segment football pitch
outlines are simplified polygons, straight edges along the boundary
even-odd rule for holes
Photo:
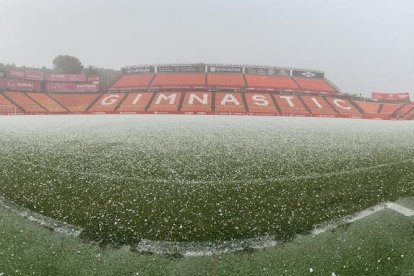
[[[0,118],[0,195],[22,207],[55,220],[81,228],[80,238],[84,241],[96,243],[102,246],[134,246],[144,240],[170,242],[205,243],[268,237],[278,242],[295,240],[298,235],[307,235],[317,226],[381,203],[414,196],[414,123],[404,121],[377,121],[330,119],[229,116],[174,116],[170,115],[108,116],[13,116]]]

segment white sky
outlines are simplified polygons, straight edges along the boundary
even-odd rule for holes
[[[320,69],[326,72],[326,76],[346,92],[361,92],[368,95],[373,91],[414,91],[414,0],[249,0],[62,0],[0,0],[0,62],[31,66],[51,66],[52,59],[59,54],[67,54],[77,56],[83,64],[116,69],[129,64],[185,62],[210,62],[286,66]]]

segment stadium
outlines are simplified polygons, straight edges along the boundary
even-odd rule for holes
[[[122,75],[116,79],[110,87],[101,91],[99,84],[99,77],[79,74],[45,74],[41,71],[31,70],[13,70],[7,74],[8,78],[0,78],[0,114],[213,114],[289,116],[356,118],[389,120],[414,120],[414,103],[410,102],[408,93],[389,94],[385,93],[373,93],[373,98],[365,98],[341,92],[333,83],[326,78],[323,71],[263,66],[244,66],[209,64],[178,64],[174,65],[129,66],[122,69]]]
[[[54,252],[60,252],[58,271],[84,271],[85,266],[76,267],[76,263],[102,256],[121,272],[119,255],[129,260],[128,270],[142,265],[148,274],[159,274],[166,266],[149,264],[154,260],[176,266],[192,267],[192,271],[177,270],[185,274],[197,274],[197,267],[207,267],[218,261],[217,274],[224,267],[234,274],[253,274],[264,262],[271,273],[303,274],[316,269],[346,274],[361,273],[362,268],[371,270],[411,267],[404,257],[411,254],[413,203],[414,124],[414,104],[407,93],[373,93],[372,98],[343,92],[320,71],[270,66],[196,64],[125,66],[109,87],[101,87],[97,75],[52,73],[39,70],[11,69],[0,78],[0,150],[0,219],[9,228],[0,240],[0,245],[16,239],[33,246],[34,255],[22,257],[30,264],[39,252],[48,252],[41,257],[53,264]],[[346,265],[336,266],[343,257],[363,248],[364,261],[350,257]],[[229,265],[238,258],[244,260],[240,270]],[[378,236],[383,240],[391,236],[394,243],[378,245]],[[272,267],[272,258],[283,260],[284,266]],[[306,252],[305,261],[296,266],[300,252]],[[11,258],[6,265],[21,264],[20,259]],[[93,261],[91,265],[102,272],[105,267]],[[373,236],[365,231],[373,227],[378,231]],[[25,237],[27,231],[42,238]],[[378,263],[387,256],[391,262]],[[78,254],[67,253],[78,247]],[[37,270],[46,273],[41,265]]]

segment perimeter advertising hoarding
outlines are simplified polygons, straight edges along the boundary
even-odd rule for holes
[[[122,73],[127,74],[148,74],[155,73],[155,66],[138,66],[134,67],[126,67],[121,69]]]
[[[44,72],[37,70],[26,70],[26,79],[29,80],[40,80],[40,81],[44,80]]]
[[[157,72],[160,73],[180,73],[178,72],[187,73],[204,73],[205,71],[205,66],[203,65],[174,65],[170,66],[158,66],[157,68]]]
[[[12,91],[39,91],[40,89],[40,83],[37,83],[30,81],[15,79],[13,80],[6,80],[7,85],[7,89],[11,90]]]
[[[9,72],[9,76],[10,78],[21,79],[25,79],[26,77],[25,71],[24,70],[14,69],[10,69]]]
[[[302,77],[316,79],[324,79],[324,73],[322,72],[313,71],[301,70],[292,70],[292,76],[295,77]]]
[[[86,75],[84,74],[47,74],[46,73],[45,78],[47,81],[58,82],[86,82]]]
[[[71,83],[53,82],[49,82],[47,83],[46,84],[46,88],[47,92],[55,92],[62,93],[67,92],[72,93],[95,92],[99,92],[99,85],[97,84],[85,83]]]
[[[291,76],[291,69],[272,68],[262,67],[245,67],[245,74],[253,75],[272,76]]]
[[[210,73],[226,73],[239,74],[243,74],[243,67],[236,66],[232,66],[210,65],[209,67],[208,65],[207,72]]]
[[[384,100],[398,102],[406,102],[410,101],[410,97],[409,93],[393,93],[377,92],[373,92],[372,95],[372,99],[377,100]]]

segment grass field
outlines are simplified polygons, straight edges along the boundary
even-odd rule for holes
[[[400,122],[301,118],[193,116],[149,116],[29,116],[0,118],[0,195],[36,212],[83,228],[82,239],[103,243],[136,244],[142,239],[174,241],[215,241],[247,238],[266,235],[275,236],[277,240],[290,240],[298,234],[308,234],[315,225],[359,211],[378,203],[414,195],[414,122]]]

